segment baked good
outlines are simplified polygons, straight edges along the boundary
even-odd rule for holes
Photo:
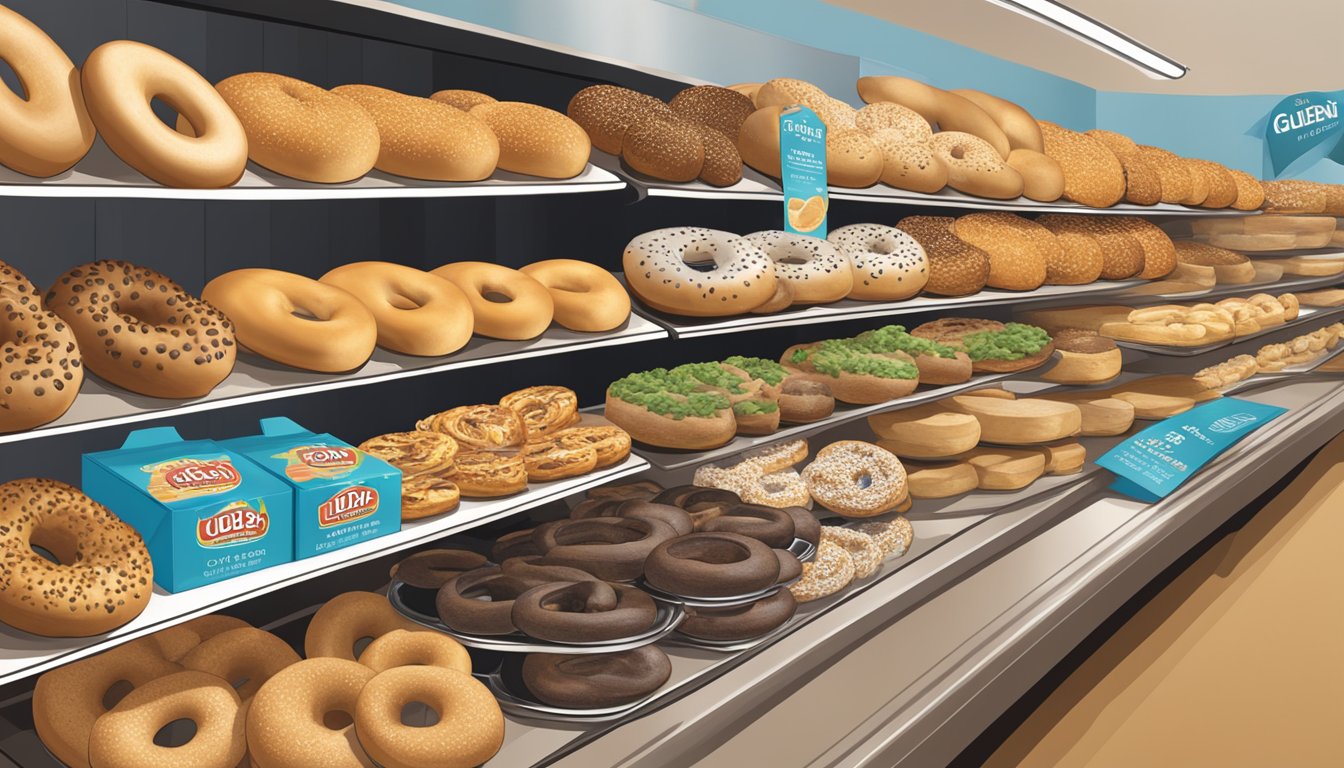
[[[737,183],[742,178],[742,159],[734,142],[721,132],[701,123],[690,122],[689,124],[698,136],[702,145],[704,161],[698,176],[699,180],[716,187],[726,187]]]
[[[801,424],[819,421],[833,414],[836,400],[829,387],[822,381],[790,375],[782,383],[779,401],[780,418],[782,422]]]
[[[616,426],[596,425],[594,426],[572,426],[555,433],[551,439],[562,448],[572,448],[581,446],[590,448],[596,453],[596,468],[600,469],[617,464],[629,456],[631,449],[631,436]]]
[[[1250,211],[1259,209],[1263,205],[1265,198],[1265,191],[1260,181],[1246,172],[1236,169],[1228,169],[1228,170],[1237,186],[1237,197],[1231,206],[1236,209]]]
[[[1039,239],[1034,240],[1023,237],[1023,232],[1031,222],[1010,213],[976,213],[960,217],[951,224],[952,233],[967,244],[989,254],[990,268],[986,286],[1008,290],[1034,290],[1045,282],[1047,271],[1047,254],[1041,252],[1037,246]]]
[[[971,195],[997,199],[1013,199],[1022,195],[1025,183],[1021,174],[1007,163],[994,147],[984,140],[972,134],[954,131],[940,131],[929,141],[934,155],[947,169],[947,186]]]
[[[826,597],[842,590],[854,581],[855,575],[854,563],[848,552],[834,541],[823,541],[818,544],[817,553],[811,561],[803,563],[803,574],[797,581],[787,587],[798,603],[808,602]]]
[[[649,553],[643,567],[645,579],[650,586],[675,595],[711,598],[748,594],[768,588],[779,580],[780,563],[770,547],[758,540],[735,533],[702,531],[664,541]]]
[[[1043,152],[1043,140],[1040,128],[1030,113],[1015,103],[981,91],[970,89],[955,89],[949,92],[963,97],[975,104],[985,111],[1003,131],[1007,137],[1012,151],[1021,149],[1038,153]]]
[[[0,111],[0,163],[28,176],[49,177],[62,173],[76,164],[89,150],[95,137],[94,126],[87,112],[77,69],[65,52],[38,26],[9,8],[0,7],[0,55],[22,84],[24,96],[6,100]]]
[[[735,144],[743,122],[756,108],[749,97],[737,91],[713,85],[690,86],[677,93],[669,102],[670,110],[683,119],[704,125],[721,133]]]
[[[768,230],[745,235],[742,239],[762,252],[773,262],[776,279],[792,286],[792,303],[797,304],[815,304],[828,303],[842,299],[849,295],[854,285],[854,270],[850,258],[841,252],[828,240],[776,230]]]
[[[1251,282],[1255,277],[1255,267],[1248,258],[1244,255],[1206,244],[1189,241],[1175,241],[1174,245],[1178,263],[1212,267],[1216,272],[1218,284],[1238,284]]]
[[[343,265],[324,274],[319,282],[345,290],[367,308],[376,324],[378,345],[398,353],[423,356],[443,356],[461,349],[470,339],[474,326],[474,313],[466,294],[451,281],[418,269],[388,262],[367,261]]]
[[[658,117],[674,117],[672,110],[660,99],[618,86],[604,84],[591,86],[578,91],[571,99],[566,110],[567,115],[582,127],[588,134],[594,146],[608,153],[617,155],[621,154],[624,135],[631,124],[647,116]]]
[[[215,188],[231,186],[240,179],[247,163],[248,141],[242,124],[217,91],[190,66],[158,48],[130,40],[115,40],[96,47],[85,60],[79,75],[86,108],[102,139],[115,154],[140,173],[165,186],[188,188]],[[167,132],[149,104],[154,96],[173,106],[193,128],[191,137]]]
[[[803,477],[814,500],[828,509],[845,517],[861,518],[872,517],[897,509],[908,499],[908,488],[903,467],[895,455],[873,444],[854,440],[845,440],[833,443],[820,450],[814,459],[803,471]]]
[[[816,113],[826,125],[829,132],[857,128],[857,111],[847,103],[831,97],[816,85],[803,80],[792,78],[774,78],[761,85],[753,97],[753,102],[758,109],[772,107],[786,108],[795,105],[806,106]]]
[[[551,323],[554,313],[554,302],[549,291],[539,282],[517,270],[488,262],[464,261],[447,264],[432,270],[431,274],[444,279],[453,284],[464,294],[471,308],[474,332],[487,337],[514,340],[532,339],[544,333]]]
[[[591,447],[584,445],[565,446],[552,438],[544,438],[538,441],[530,442],[520,452],[527,482],[547,482],[586,474],[596,468],[596,451]]]
[[[1145,280],[1152,280],[1168,276],[1175,269],[1177,261],[1174,245],[1170,237],[1161,228],[1149,221],[1135,216],[1112,216],[1107,219],[1110,226],[1106,228],[1100,241],[1114,247],[1117,241],[1107,236],[1113,230],[1125,233],[1138,242],[1143,252],[1143,268],[1136,277]],[[1118,263],[1113,265],[1117,272],[1124,268]]]
[[[411,555],[393,566],[388,575],[413,587],[436,590],[453,577],[467,571],[486,565],[486,558],[478,553],[459,549],[432,549],[421,551]],[[360,663],[367,663],[366,659]]]
[[[869,426],[879,438],[879,446],[903,459],[931,459],[955,456],[969,450],[980,442],[981,426],[975,416],[949,411],[936,402],[867,417]]]
[[[969,133],[986,141],[1001,158],[1006,158],[1012,147],[1008,137],[991,116],[983,109],[963,96],[948,92],[908,78],[892,76],[870,76],[859,78],[856,85],[859,95],[866,103],[893,102],[914,110],[942,132],[952,131]]]
[[[453,638],[437,632],[396,630],[384,634],[371,642],[361,654],[359,663],[377,672],[399,667],[417,665],[440,667],[469,675],[471,671],[471,659],[465,648]]]
[[[1327,276],[1339,274],[1344,271],[1344,259],[1327,257],[1314,257],[1306,256],[1268,260],[1259,260],[1259,264],[1270,264],[1281,268],[1284,274],[1306,276]]]
[[[705,150],[703,141],[692,124],[674,116],[646,115],[630,122],[623,135],[620,153],[624,161],[634,170],[654,178],[677,182],[692,181],[700,175],[705,163]]]
[[[432,93],[429,98],[452,106],[463,111],[469,111],[480,104],[493,103],[497,101],[494,97],[482,92],[466,89],[444,89]]]
[[[1194,374],[1193,379],[1201,385],[1209,389],[1216,389],[1231,385],[1251,377],[1260,371],[1256,356],[1247,354],[1235,356],[1222,363],[1202,369]]]
[[[495,451],[520,448],[528,439],[527,428],[521,416],[506,406],[483,404],[468,406],[460,406],[433,415],[417,422],[416,427],[417,431],[428,431],[441,433],[453,438],[464,449]]]
[[[355,713],[360,693],[376,675],[372,669],[350,660],[338,658],[309,658],[283,669],[269,680],[255,696],[246,714],[247,748],[254,765],[291,767],[311,765],[352,767],[371,764],[351,721],[332,729],[324,720],[324,713],[331,711]]]
[[[1041,225],[1055,238],[1058,247],[1056,256],[1047,262],[1047,283],[1073,285],[1089,284],[1100,278],[1105,262],[1105,256],[1100,242],[1085,232],[1072,227],[1062,226]],[[1049,223],[1048,217],[1042,217]]]
[[[878,102],[868,104],[857,111],[855,117],[856,127],[874,137],[888,131],[892,137],[913,144],[927,144],[933,134],[932,127],[920,114],[909,108],[892,102]]]
[[[678,633],[690,637],[719,642],[743,641],[766,635],[784,624],[796,614],[797,602],[789,590],[783,589],[768,597],[745,605],[726,608],[712,608],[686,607],[686,617],[677,627]]]
[[[896,228],[873,224],[855,224],[836,229],[829,234],[827,240],[852,264],[853,284],[848,297],[861,300],[902,300],[918,294],[928,280],[928,262],[923,250],[916,239]]]
[[[1011,400],[961,395],[940,402],[948,409],[973,416],[981,423],[981,442],[1005,445],[1027,445],[1043,443],[1077,435],[1081,428],[1081,412],[1072,404],[1034,398],[1019,398]]]
[[[653,644],[631,650],[614,653],[575,655],[547,653],[532,653],[525,656],[522,666],[524,685],[539,700],[552,706],[576,709],[596,709],[631,704],[651,695],[665,684],[671,675],[672,667],[666,653]]]
[[[1064,171],[1057,161],[1042,152],[1029,149],[1014,149],[1009,155],[1006,161],[1008,166],[1019,173],[1023,179],[1023,196],[1036,201],[1053,202],[1064,195]]]
[[[880,567],[885,554],[882,548],[873,537],[854,529],[837,526],[823,526],[821,535],[822,541],[834,543],[846,551],[854,565],[854,580],[864,579],[874,574]]]
[[[918,387],[920,372],[913,356],[897,349],[883,352],[870,348],[867,344],[850,339],[835,339],[808,345],[794,345],[781,356],[781,363],[798,377],[825,384],[837,401],[856,404],[874,404],[906,396]],[[892,334],[893,339],[900,334]]]
[[[1090,136],[1072,131],[1050,122],[1038,121],[1044,141],[1044,153],[1057,161],[1063,170],[1065,181],[1064,198],[1091,207],[1108,207],[1120,201],[1126,190],[1124,170],[1116,156],[1101,142]]]
[[[236,318],[237,343],[260,356],[292,367],[330,373],[358,370],[369,359],[378,341],[378,326],[372,313],[356,296],[340,287],[279,270],[250,268],[226,272],[207,283],[202,293],[202,302],[220,309],[227,317]]]
[[[879,181],[895,188],[927,193],[936,193],[948,185],[949,171],[945,162],[936,155],[928,139],[912,140],[907,133],[895,128],[885,128],[868,133],[871,139],[881,153],[883,165]],[[905,110],[899,105],[888,103],[877,103],[864,108],[887,107]],[[911,113],[914,119],[927,126],[917,114]]]
[[[657,618],[657,607],[649,596],[635,587],[598,581],[579,581],[575,582],[555,582],[531,588],[514,599],[511,614],[514,625],[526,635],[546,641],[565,643],[585,643],[609,641],[635,636],[652,628]]]
[[[533,541],[543,553],[540,565],[559,566],[581,570],[601,579],[612,581],[632,581],[645,573],[650,553],[667,541],[677,538],[676,531],[667,523],[648,517],[597,517],[578,520],[561,520],[539,526],[532,534]]]
[[[1081,252],[1076,248],[1066,249],[1052,231],[1030,220],[1010,214],[972,214],[986,218],[976,221],[974,228],[971,222],[967,222],[960,231],[969,233],[972,238],[987,236],[981,230],[988,229],[991,235],[1002,233],[1017,245],[1037,254],[1045,262],[1045,282],[1051,284],[1077,284],[1094,280],[1098,264],[1095,253]],[[991,259],[991,286],[995,279],[993,259]],[[954,227],[954,233],[960,225],[960,221]],[[1011,282],[1011,276],[1004,282]]]
[[[1118,280],[1131,278],[1143,271],[1145,266],[1145,251],[1143,245],[1132,233],[1132,226],[1121,225],[1111,221],[1111,216],[1091,216],[1076,214],[1045,214],[1037,218],[1037,223],[1053,232],[1072,232],[1092,237],[1101,248],[1103,256],[1099,278],[1109,280]]]
[[[634,440],[654,446],[692,450],[702,450],[720,446],[731,440],[736,432],[731,402],[725,392],[729,384],[735,386],[736,379],[715,364],[694,364],[669,370],[661,369],[629,375],[611,384],[607,390],[604,416],[630,434]],[[711,375],[724,386],[707,388],[701,379]]]
[[[1231,206],[1238,196],[1238,187],[1235,180],[1227,169],[1219,163],[1200,159],[1191,159],[1192,163],[1203,172],[1209,183],[1209,191],[1202,203],[1203,207],[1214,208],[1225,208]]]
[[[1179,157],[1178,162],[1184,169],[1187,175],[1191,180],[1191,193],[1181,202],[1189,206],[1199,206],[1203,204],[1209,193],[1211,180],[1202,167],[1190,158]]]
[[[1107,381],[1120,374],[1122,365],[1122,355],[1114,341],[1089,330],[1067,329],[1054,333],[1052,339],[1060,360],[1040,377],[1044,380],[1062,384],[1092,384]]]
[[[936,499],[957,496],[978,489],[980,481],[976,468],[963,457],[953,459],[926,461],[907,461],[906,465],[911,496],[915,499]]]
[[[238,695],[227,680],[203,672],[182,671],[154,679],[130,692],[108,711],[96,720],[90,733],[88,748],[89,762],[94,766],[161,768],[190,765],[206,768],[233,768],[243,759],[247,746],[244,734],[244,718]],[[154,743],[156,734],[171,723],[181,719],[190,719],[195,727],[191,739],[186,744],[167,750]]]
[[[568,582],[594,580],[593,576],[576,568],[537,565],[536,558],[525,559],[517,557],[504,560],[503,566],[483,566],[450,578],[438,591],[435,597],[436,612],[444,624],[455,631],[482,636],[513,634],[516,630],[512,618],[513,601],[524,592],[534,587],[555,582]],[[526,571],[520,575],[516,573],[505,574],[504,566],[509,566],[510,571]]]
[[[197,646],[214,636],[230,630],[252,626],[243,620],[221,614],[208,614],[172,626],[149,635],[148,639],[157,649],[160,656],[169,661],[178,662]]]
[[[465,182],[486,179],[493,173],[501,155],[499,140],[484,122],[444,103],[369,85],[341,85],[332,91],[355,101],[367,111],[377,125],[380,137],[379,155],[375,166],[378,170],[399,176],[436,181]]]
[[[495,498],[511,495],[526,490],[529,479],[527,463],[522,453],[516,454],[500,453],[486,450],[461,453],[455,461],[453,469],[446,479],[456,485],[462,495],[474,498]]]
[[[208,638],[189,651],[180,661],[183,668],[209,674],[227,681],[244,681],[234,689],[242,702],[249,702],[264,683],[282,669],[301,660],[298,655],[286,642],[269,632],[248,626],[228,630]]]
[[[1044,474],[1047,458],[1043,451],[986,446],[974,449],[962,458],[977,472],[978,489],[1002,491],[1018,490],[1031,484]]]
[[[732,508],[722,515],[704,522],[698,530],[702,532],[722,532],[733,533],[757,540],[775,549],[787,548],[795,540],[795,526],[792,516],[783,510],[790,505],[782,504],[757,503],[748,494],[743,496],[745,503]],[[789,469],[775,474],[796,473]]]
[[[1331,307],[1344,306],[1344,289],[1333,288],[1313,291],[1298,291],[1296,295],[1301,304],[1313,307]]]
[[[56,419],[66,412],[78,394],[84,375],[81,357],[74,333],[61,319],[42,305],[42,293],[23,275],[0,260],[0,293],[5,320],[0,329],[0,361],[23,361],[24,368],[9,372],[4,389],[4,408],[0,410],[0,433],[16,432],[32,428]]]
[[[157,271],[110,259],[76,267],[61,275],[45,297],[46,306],[69,325],[84,355],[83,364],[102,378],[131,391],[155,397],[186,398],[205,396],[232,371],[237,352],[232,322],[215,307],[186,293],[179,285]]]
[[[365,638],[375,639],[388,632],[399,629],[411,631],[418,629],[418,625],[404,618],[392,608],[385,596],[371,592],[352,591],[338,595],[322,605],[310,620],[304,636],[304,656],[310,660],[316,657],[332,657],[352,661],[358,660],[354,649],[357,642]]]
[[[750,311],[769,301],[775,294],[776,275],[772,260],[754,245],[730,233],[701,228],[657,229],[636,237],[627,245],[623,255],[624,272],[630,289],[644,302],[659,311],[688,316],[722,316],[739,314]],[[711,263],[715,266],[712,270],[702,271],[691,265],[706,266]]]
[[[459,449],[457,442],[450,436],[437,432],[414,431],[385,434],[371,438],[358,445],[359,450],[373,455],[395,466],[407,475],[424,473],[445,472],[450,470]]]
[[[389,669],[379,673],[367,682],[360,691],[352,714],[359,743],[377,765],[387,768],[412,768],[425,764],[427,755],[433,755],[433,764],[442,768],[470,768],[484,764],[498,752],[504,741],[505,721],[497,702],[486,686],[468,674],[440,667],[412,666]],[[402,710],[414,703],[421,703],[440,715],[434,724],[423,727],[408,727],[402,723]]]
[[[574,391],[565,387],[550,385],[542,385],[517,390],[501,398],[500,405],[517,414],[524,427],[527,442],[535,442],[552,436],[557,432],[570,426],[578,417],[578,399]],[[479,448],[490,448],[490,445],[474,445]]]
[[[657,503],[645,498],[610,498],[604,499],[590,498],[572,508],[570,512],[570,519],[587,519],[593,517],[645,517],[659,520],[669,525],[679,536],[694,532],[694,526],[688,513],[679,507],[668,504]]]
[[[1287,179],[1261,182],[1264,198],[1263,205],[1267,213],[1293,213],[1316,214],[1324,213],[1326,205],[1326,185],[1303,180]]]
[[[885,155],[867,134],[856,128],[833,128],[826,133],[827,175],[828,183],[835,186],[855,188],[865,188],[877,183],[884,171]]]
[[[911,331],[911,335],[965,352],[970,357],[975,372],[1010,372],[1027,370],[1040,366],[1052,357],[1054,348],[1049,335],[1041,328],[1020,323],[1003,324],[996,321],[961,318],[944,318],[917,326]]]
[[[141,535],[104,507],[68,485],[55,480],[29,478],[0,483],[0,554],[7,566],[0,573],[0,622],[36,635],[60,637],[86,637],[104,633],[130,622],[144,610],[152,593],[153,567]],[[43,547],[56,558],[56,563],[40,555],[33,547]]]
[[[300,79],[265,72],[252,72],[234,75],[219,82],[215,88],[239,120],[246,134],[248,158],[259,165],[280,174],[305,181],[323,183],[342,183],[357,179],[372,170],[378,158],[381,140],[378,128],[368,112],[355,102]],[[177,130],[187,135],[195,135],[187,115],[178,115]]]
[[[925,251],[930,276],[924,287],[924,292],[947,296],[959,296],[977,292],[984,287],[990,274],[991,260],[987,253],[956,236],[952,230],[955,219],[951,217],[917,216],[905,217],[897,223],[897,227],[915,239]]]
[[[1132,139],[1120,133],[1098,129],[1086,131],[1087,136],[1094,138],[1110,149],[1120,162],[1125,175],[1125,201],[1141,205],[1151,205],[1162,201],[1162,178]]]
[[[499,145],[497,167],[502,170],[544,178],[565,179],[579,175],[586,168],[591,148],[588,136],[580,126],[562,113],[535,104],[507,101],[493,101],[470,108],[469,116],[482,122],[494,133]]]

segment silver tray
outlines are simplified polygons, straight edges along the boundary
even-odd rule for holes
[[[771,641],[784,633],[793,625],[795,617],[791,617],[788,621],[762,635],[742,640],[719,641],[697,638],[678,632],[663,641],[664,644],[725,652],[736,652],[748,650]]]
[[[615,640],[589,643],[561,643],[539,640],[520,633],[491,636],[480,636],[459,632],[448,627],[434,614],[427,613],[415,604],[417,599],[413,592],[417,589],[397,580],[393,580],[388,591],[389,601],[396,611],[413,622],[446,634],[468,647],[507,653],[531,653],[535,652],[581,654],[605,653],[629,650],[651,644],[671,633],[686,616],[681,604],[651,595],[658,610],[654,626],[643,633]],[[433,590],[417,590],[424,593]]]
[[[815,557],[817,550],[817,546],[803,539],[795,538],[794,542],[786,549],[797,557],[800,562],[805,562],[809,561]]]
[[[642,590],[648,593],[657,601],[663,601],[691,607],[712,608],[729,608],[751,603],[772,596],[793,581],[777,583],[761,590],[745,594],[722,597],[704,597],[679,595],[661,590],[648,584],[643,578],[634,583]]]
[[[494,670],[489,672],[474,672],[473,676],[485,684],[498,701],[503,711],[516,717],[573,723],[600,723],[616,720],[657,698],[661,691],[656,691],[643,698],[630,703],[617,706],[592,709],[571,709],[551,706],[536,699],[521,681],[521,657],[505,657]]]

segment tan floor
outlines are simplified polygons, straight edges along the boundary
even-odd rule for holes
[[[990,759],[986,766],[1125,768],[1179,766],[1183,768],[1305,768],[1344,766],[1344,526],[1344,434],[1333,441],[1286,490],[1238,532],[1224,539],[1145,607],[1066,680]]]

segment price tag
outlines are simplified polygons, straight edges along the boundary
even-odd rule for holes
[[[826,150],[826,126],[813,110],[804,106],[792,106],[781,111],[779,122],[781,178],[784,196],[785,231],[822,238],[826,238],[828,201]]]
[[[1166,497],[1212,459],[1247,435],[1286,412],[1285,408],[1232,398],[1223,398],[1198,406],[1191,410],[1148,427],[1106,453],[1097,460],[1098,465],[1115,473],[1117,477],[1110,489],[1143,501],[1153,502]]]

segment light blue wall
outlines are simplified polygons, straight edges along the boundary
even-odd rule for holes
[[[1181,154],[1212,159],[1263,177],[1270,176],[1262,138],[1262,121],[1281,95],[1193,96],[1099,92],[1082,84],[1008,61],[936,37],[814,0],[393,0],[399,4],[645,66],[722,84],[787,76],[805,77],[839,98],[858,104],[853,81],[860,75],[893,74],[910,76],[943,88],[969,87],[984,90],[1020,103],[1038,117],[1081,131],[1097,126],[1126,133],[1139,142],[1161,146]],[[1322,147],[1291,165],[1283,175],[1344,184],[1344,167],[1325,159]]]

